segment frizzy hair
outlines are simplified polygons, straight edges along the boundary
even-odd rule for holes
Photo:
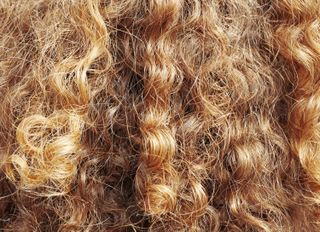
[[[205,231],[221,231],[312,232],[320,231],[320,156],[320,71],[320,4],[319,0],[129,0],[1,0],[0,6],[0,231],[16,232],[41,231]]]

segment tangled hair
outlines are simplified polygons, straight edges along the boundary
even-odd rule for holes
[[[98,231],[136,231],[249,232],[254,231],[277,232],[320,232],[320,0],[37,0],[0,0],[0,230],[9,232],[58,231],[62,232],[77,231],[89,232]]]

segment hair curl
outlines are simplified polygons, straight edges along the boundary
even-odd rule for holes
[[[17,232],[48,231],[244,231],[288,232],[320,231],[320,14],[320,0],[37,0],[1,0],[0,8],[0,230]]]

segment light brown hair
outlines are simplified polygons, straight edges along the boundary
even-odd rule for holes
[[[0,8],[0,231],[7,231],[205,231],[236,231],[313,232],[320,231],[319,193],[320,189],[320,0],[46,0],[1,0]]]

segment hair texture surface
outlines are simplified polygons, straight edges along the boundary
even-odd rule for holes
[[[75,231],[92,232],[96,231],[121,232],[137,231],[246,232],[262,231],[269,232],[319,232],[320,226],[320,0],[42,0],[0,0],[0,231],[12,232],[57,231],[64,232]]]

